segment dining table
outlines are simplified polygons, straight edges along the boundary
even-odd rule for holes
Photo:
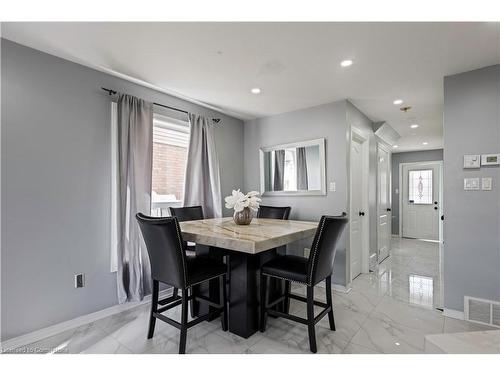
[[[317,229],[318,222],[254,218],[249,225],[238,225],[230,217],[180,222],[183,240],[196,243],[196,256],[205,256],[219,260],[224,260],[228,265],[228,296],[229,304],[228,315],[229,331],[243,338],[247,338],[254,334],[259,328],[260,280],[260,269],[263,264],[279,255],[277,249],[293,242],[313,237]],[[208,285],[197,285],[192,293],[208,297],[213,300],[219,300],[219,292],[218,281],[215,279],[210,281]],[[283,283],[278,279],[270,287],[270,297],[277,297],[283,293]],[[211,308],[198,303],[193,306],[193,315],[200,315],[206,313]]]

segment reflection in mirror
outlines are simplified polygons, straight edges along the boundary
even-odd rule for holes
[[[288,195],[292,194],[311,195],[325,194],[325,180],[324,139],[316,140],[276,146],[261,149],[261,189],[264,195]]]

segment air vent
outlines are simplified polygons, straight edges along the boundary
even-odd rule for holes
[[[478,323],[485,324],[493,326],[500,327],[500,302],[464,296],[464,310],[465,320]]]

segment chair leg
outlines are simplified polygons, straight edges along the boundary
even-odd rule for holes
[[[315,334],[314,313],[314,286],[307,286],[307,311],[308,329],[310,348],[310,352],[316,353],[317,351]]]
[[[225,260],[227,268],[227,273],[226,280],[227,290],[226,294],[227,298],[227,302],[229,303],[229,297],[231,294],[231,262],[230,255],[225,255]]]
[[[269,293],[269,288],[267,287],[268,279],[269,281],[269,276],[261,275],[260,284],[260,330],[261,332],[265,332],[266,326],[267,314],[267,310],[266,306],[268,301]]]
[[[222,311],[221,322],[223,332],[228,330],[228,309],[227,304],[226,283],[226,275],[222,275],[219,281],[220,291],[220,302],[222,305]]]
[[[157,311],[157,308],[159,296],[159,282],[153,279],[152,284],[152,294],[151,307],[149,325],[147,339],[151,339],[153,337],[154,333],[156,319],[153,314]]]
[[[192,299],[189,303],[189,307],[191,318],[195,318],[194,309],[194,299]],[[194,289],[192,288],[189,289],[189,294],[192,296],[194,293]]]
[[[289,314],[290,304],[290,300],[289,296],[291,292],[291,282],[286,280],[285,281],[285,292],[284,309],[284,313]]]
[[[188,297],[188,289],[183,289],[182,292],[182,301],[181,320],[180,337],[179,350],[179,354],[185,354],[186,346],[187,329]]]
[[[326,284],[326,299],[328,307],[330,307],[330,310],[328,314],[330,328],[333,332],[334,331],[336,330],[334,316],[332,299],[331,282],[331,276],[330,276],[325,279]]]

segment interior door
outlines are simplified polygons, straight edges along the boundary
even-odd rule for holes
[[[362,256],[364,221],[363,219],[365,214],[363,210],[363,151],[362,142],[355,139],[351,141],[351,155],[350,172],[351,176],[350,191],[350,264],[351,280],[358,276],[362,271]]]
[[[377,152],[378,167],[377,176],[377,233],[378,259],[379,263],[389,256],[390,252],[391,220],[391,196],[390,198],[391,187],[390,154],[383,146],[379,145]]]
[[[402,170],[403,182],[402,199],[402,236],[412,238],[435,240],[439,240],[440,188],[440,182],[441,178],[440,173],[441,168],[439,163],[420,163],[416,164],[404,164]]]

